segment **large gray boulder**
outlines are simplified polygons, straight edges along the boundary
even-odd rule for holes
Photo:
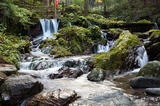
[[[114,92],[100,94],[99,96],[96,96],[92,98],[86,99],[80,99],[69,105],[70,106],[135,106],[135,103],[129,98],[122,93],[123,92],[118,90],[116,91],[112,91]]]
[[[76,95],[78,94],[74,91],[67,89],[59,89],[54,91],[48,92],[43,92],[39,94],[36,95],[27,102],[26,106],[68,106],[68,104],[69,104],[78,98],[79,96]]]
[[[1,95],[0,96],[3,103],[3,105],[9,105],[13,106],[18,104],[22,102],[23,100],[36,94],[42,91],[43,89],[43,85],[38,81],[32,77],[28,75],[21,75],[17,76],[12,76],[7,78],[7,80],[5,80],[5,82],[1,85],[0,90]]]
[[[136,77],[130,80],[130,86],[133,88],[153,88],[160,87],[160,78],[154,78],[146,77],[138,76],[140,77]]]

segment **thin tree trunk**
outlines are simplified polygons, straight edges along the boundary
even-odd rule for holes
[[[88,16],[89,8],[89,0],[85,0],[84,9],[84,16]]]
[[[106,2],[107,1],[103,0],[104,10],[104,15],[106,12]]]
[[[54,18],[56,19],[57,18],[56,5],[56,0],[54,0]]]

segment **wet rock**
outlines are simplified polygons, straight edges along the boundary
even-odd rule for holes
[[[95,68],[89,73],[88,77],[87,75],[88,80],[96,82],[101,81],[105,79],[105,74],[103,70],[99,68]]]
[[[149,33],[138,33],[137,35],[139,38],[146,39],[150,36]]]
[[[65,89],[60,89],[50,92],[43,92],[39,94],[36,95],[27,102],[26,106],[67,106],[78,98],[78,96],[76,92],[71,90]]]
[[[70,60],[68,61],[66,61],[63,65],[63,66],[70,67],[74,68],[80,65],[82,63],[80,61]]]
[[[160,96],[160,88],[148,88],[144,91],[149,95],[151,95]]]
[[[8,106],[8,105],[12,106],[16,105],[20,103],[25,99],[34,95],[42,91],[43,87],[43,85],[35,79],[32,77],[28,75],[21,75],[19,76],[12,76],[7,78],[7,80],[5,80],[5,82],[1,85],[0,90],[2,101],[4,106]]]
[[[84,72],[80,69],[72,69],[68,67],[62,67],[62,68],[58,70],[58,74],[51,74],[50,73],[49,78],[54,79],[66,77],[69,78],[76,78],[82,75],[83,73]]]
[[[145,77],[139,76],[141,77],[137,77],[130,80],[130,86],[133,88],[153,88],[160,87],[160,78],[155,78]]]
[[[158,61],[150,61],[152,62],[148,62],[143,68],[141,68],[137,75],[139,76],[152,77],[160,77],[160,62]]]
[[[45,61],[36,61],[30,64],[30,69],[37,70],[42,70],[47,69],[51,67],[53,63],[51,61],[47,61],[43,60]]]
[[[152,60],[160,60],[160,30],[158,31],[156,31],[152,32],[151,36],[150,36],[149,41],[146,45],[145,43],[145,47],[149,56],[149,59]]]
[[[131,100],[131,99],[126,96],[120,91],[118,90],[119,91],[114,91],[110,93],[104,93],[101,95],[91,98],[87,100],[83,100],[82,98],[82,100],[78,100],[71,104],[70,106],[135,106],[134,102],[132,101]]]
[[[14,65],[6,64],[0,64],[0,72],[1,72],[7,75],[16,74],[17,70],[17,69]]]

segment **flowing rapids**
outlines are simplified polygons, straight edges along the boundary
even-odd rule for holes
[[[84,100],[88,100],[91,98],[99,96],[100,97],[104,95],[106,93],[113,93],[111,92],[122,90],[121,88],[116,86],[114,82],[109,80],[105,80],[101,82],[92,82],[87,79],[87,77],[88,73],[84,74],[81,76],[77,78],[69,78],[51,79],[50,80],[49,75],[54,73],[56,74],[58,70],[59,69],[63,67],[65,62],[70,61],[75,61],[80,63],[77,67],[71,67],[74,68],[79,68],[84,71],[85,71],[86,65],[86,60],[90,58],[92,55],[77,56],[73,56],[64,58],[60,58],[56,59],[48,54],[43,53],[39,48],[39,43],[37,43],[36,46],[33,46],[33,49],[28,56],[25,55],[22,60],[20,64],[20,68],[19,72],[24,74],[28,74],[31,75],[39,80],[44,86],[44,90],[47,91],[52,91],[56,89],[62,89],[60,88],[69,89],[76,91],[81,98],[79,100],[82,104]],[[53,33],[57,32],[58,28],[58,24],[57,20],[40,19],[42,20],[40,20],[42,27],[43,31],[43,35],[39,36],[39,38],[37,39],[36,37],[35,41],[41,39],[42,40],[53,37],[51,33]],[[146,51],[144,47],[140,47],[136,50],[138,55],[136,59],[138,62],[140,68],[144,66],[148,61],[148,57]],[[106,52],[107,52],[113,47],[114,43],[114,41],[108,41],[106,45],[98,45],[97,53]],[[102,32],[102,37],[107,39],[107,34]],[[20,106],[24,106],[26,102],[29,99],[26,99]],[[137,69],[133,71],[137,71],[140,69]],[[143,100],[142,103],[144,102]]]

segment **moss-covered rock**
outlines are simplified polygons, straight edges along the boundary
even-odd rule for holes
[[[96,54],[98,55],[94,56],[95,61],[96,65],[96,67],[101,68],[108,72],[108,71],[112,73],[116,73],[117,71],[118,70],[124,69],[122,70],[124,70],[128,68],[129,66],[126,64],[129,60],[129,57],[128,60],[125,58],[130,55],[129,54],[129,50],[134,47],[141,45],[140,39],[135,35],[132,34],[128,31],[123,31],[120,36],[118,40],[115,42],[115,46],[112,48],[110,52],[106,53]]]
[[[145,44],[146,49],[149,56],[149,59],[152,60],[160,60],[160,48],[159,50],[160,46],[160,31],[153,31],[149,38],[149,42]]]
[[[142,68],[141,69],[138,73],[137,76],[151,77],[160,77],[160,62],[158,61],[152,61],[148,63]]]
[[[112,27],[116,25],[116,26],[120,26],[125,23],[124,21],[120,21],[112,20],[107,19],[102,16],[94,14],[90,14],[87,18],[91,23],[99,26],[104,29]]]
[[[57,37],[54,41],[54,39],[47,40],[43,43],[42,43],[40,47],[42,48],[47,46],[50,45],[52,46],[51,54],[55,55],[64,56],[79,54],[84,54],[90,52],[91,46],[92,48],[92,44],[93,42],[91,38],[90,39],[91,34],[90,30],[82,27],[74,26],[70,26],[72,27],[66,27],[62,29],[60,29],[58,34],[56,35]]]
[[[150,23],[152,22],[145,19],[137,21],[137,23]]]
[[[86,17],[78,15],[76,15],[72,13],[68,14],[66,14],[61,16],[60,18],[59,16],[60,22],[60,28],[63,28],[69,26],[74,25],[87,28],[89,25],[89,23]]]
[[[118,39],[119,35],[123,32],[123,30],[119,28],[112,28],[108,29],[104,32],[107,32],[107,39],[111,40],[115,40]]]
[[[71,5],[70,5],[66,7],[65,6],[64,13],[72,13],[78,15],[82,15],[83,10],[82,9],[80,6],[73,4]]]

